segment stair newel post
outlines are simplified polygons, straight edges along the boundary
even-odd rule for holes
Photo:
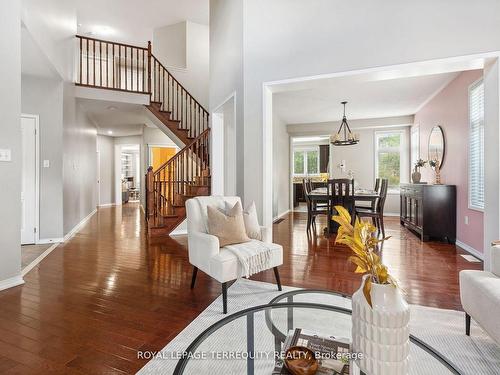
[[[151,41],[148,41],[147,54],[147,59],[148,69],[147,67],[148,75],[148,91],[150,94],[151,95],[152,94],[152,90],[151,69],[151,58],[152,54],[151,47]]]
[[[146,210],[147,220],[151,219],[154,215],[154,177],[153,168],[154,167],[150,166],[147,171],[146,178]]]

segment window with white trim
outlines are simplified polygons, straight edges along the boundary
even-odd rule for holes
[[[404,140],[403,141],[404,131],[383,131],[379,132],[375,132],[375,178],[388,179],[388,186],[391,191],[398,191],[401,180],[401,159]]]
[[[469,91],[469,208],[480,210],[484,210],[484,85],[481,79],[470,86]]]
[[[293,172],[295,176],[314,175],[319,175],[319,147],[309,147],[307,148],[295,148],[293,155],[294,167]]]

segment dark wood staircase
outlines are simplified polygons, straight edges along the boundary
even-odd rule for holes
[[[150,103],[145,107],[167,128],[162,130],[170,133],[185,146],[175,155],[155,171],[150,166],[146,175],[146,219],[148,223],[148,232],[151,237],[169,235],[186,217],[185,206],[186,200],[197,196],[210,194],[211,186],[210,159],[210,132],[208,111],[190,94],[152,53],[151,42],[147,48],[81,36],[77,36],[80,51],[79,66],[75,84],[79,86],[145,94],[150,94]]]

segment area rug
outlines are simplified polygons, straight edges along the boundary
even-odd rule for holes
[[[411,333],[436,349],[455,364],[463,374],[500,374],[500,349],[473,321],[470,338],[464,334],[464,312],[411,305]],[[204,358],[191,360],[184,374],[247,374],[246,361],[242,359],[221,359],[220,352],[246,352],[246,319],[240,318],[225,326],[203,343],[198,349],[200,353],[213,353]],[[219,297],[193,321],[159,353],[144,354],[155,356],[139,372],[139,374],[172,374],[177,363],[179,354],[183,352],[198,335],[211,325],[225,317],[222,313],[222,298]],[[254,306],[266,304],[273,298],[284,292],[297,289],[285,286],[282,292],[277,291],[276,285],[243,279],[239,279],[228,289],[228,314]],[[410,374],[445,374],[449,373],[443,366],[438,364],[429,354],[411,344],[411,359]],[[274,351],[274,337],[269,331],[262,312],[255,316],[255,348],[257,352]],[[324,331],[325,319],[332,318],[332,313],[324,311],[324,318],[321,312],[312,316],[309,309],[294,311],[294,322],[304,321],[308,328],[321,327]],[[350,301],[339,297],[313,294],[297,296],[293,301],[329,304],[350,308]],[[348,337],[350,328],[350,316],[335,313],[335,323],[332,332],[324,332],[341,337]],[[255,374],[271,374],[273,367],[268,359],[255,360]],[[278,312],[272,317],[278,327],[286,327],[286,314]]]

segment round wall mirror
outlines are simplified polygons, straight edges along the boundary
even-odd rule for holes
[[[444,161],[445,147],[445,140],[443,131],[440,126],[434,126],[431,131],[429,138],[428,149],[428,160],[438,160],[441,169]]]

